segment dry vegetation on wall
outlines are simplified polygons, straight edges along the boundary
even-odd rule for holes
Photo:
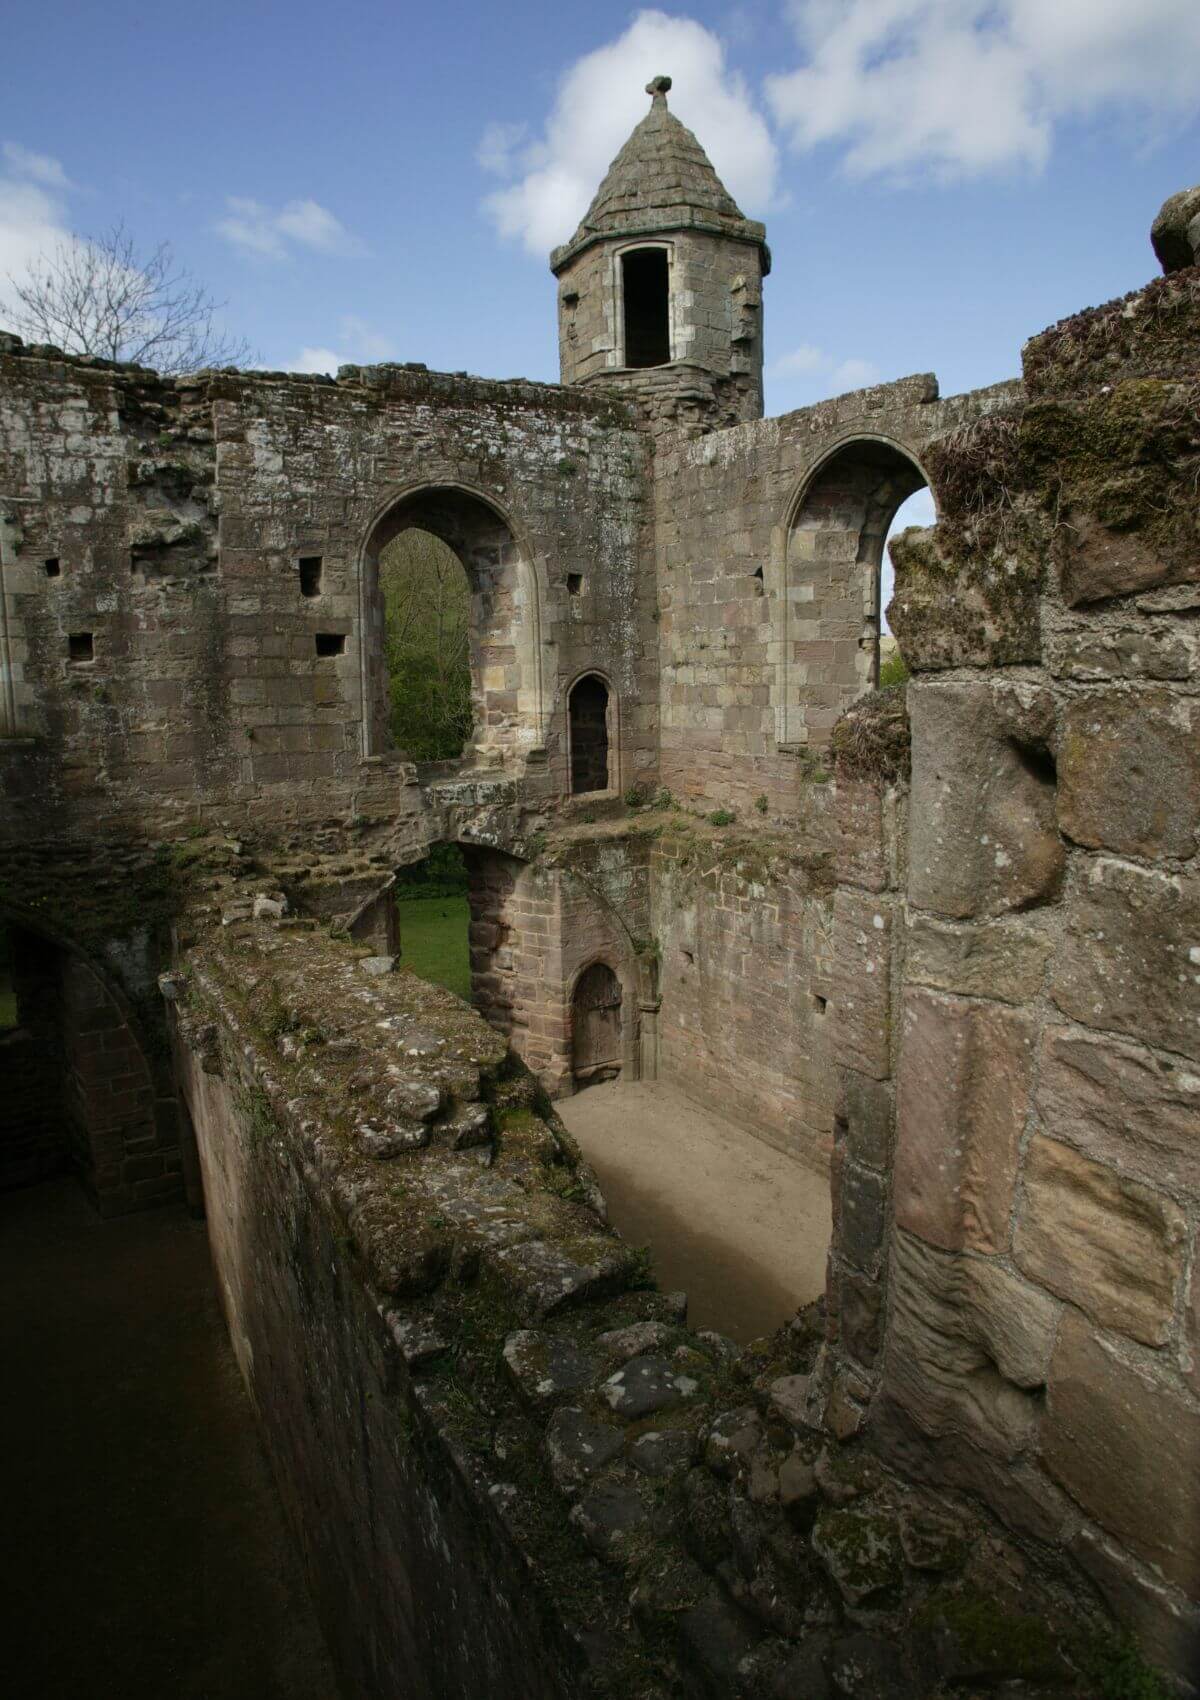
[[[869,779],[886,784],[909,778],[911,763],[911,738],[907,707],[907,688],[903,682],[874,691],[852,706],[833,728],[832,740],[835,774],[841,780]]]

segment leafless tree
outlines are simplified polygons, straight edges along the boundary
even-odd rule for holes
[[[221,306],[186,271],[175,266],[170,245],[163,243],[147,256],[140,255],[123,223],[97,238],[70,236],[36,261],[26,276],[9,280],[18,305],[7,314],[16,331],[33,341],[49,343],[67,352],[147,365],[167,374],[182,374],[208,367],[248,364],[253,355],[245,341],[229,339],[214,322]]]

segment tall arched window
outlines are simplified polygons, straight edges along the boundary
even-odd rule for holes
[[[570,769],[570,788],[573,795],[613,790],[610,726],[611,708],[609,687],[598,675],[590,674],[579,679],[571,689],[568,706]]]

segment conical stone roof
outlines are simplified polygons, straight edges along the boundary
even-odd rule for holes
[[[648,115],[638,124],[614,160],[573,237],[551,254],[551,269],[557,274],[576,254],[597,241],[690,227],[757,244],[763,249],[763,273],[770,267],[763,224],[746,218],[719,179],[697,137],[670,112],[665,96],[671,85],[670,77],[656,77],[646,86],[653,99]]]

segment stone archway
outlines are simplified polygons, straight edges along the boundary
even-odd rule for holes
[[[573,795],[585,795],[617,790],[614,772],[617,752],[614,722],[615,697],[601,674],[590,672],[576,680],[568,693],[568,734],[570,790]]]
[[[14,1018],[4,1037],[7,1090],[0,1105],[0,1185],[25,1185],[68,1167],[75,1170],[102,1216],[113,1216],[157,1204],[184,1191],[177,1104],[157,1077],[138,1026],[123,996],[100,968],[77,948],[20,918],[0,917],[12,942]]]
[[[924,472],[909,451],[887,438],[860,436],[845,441],[832,450],[809,475],[793,503],[785,529],[778,671],[776,685],[778,740],[782,745],[827,743],[833,724],[850,704],[877,684],[881,625],[880,576],[884,547],[892,519],[905,499],[929,484]]]
[[[378,567],[380,553],[407,528],[427,532],[447,545],[461,561],[471,590],[470,651],[474,729],[471,759],[481,767],[505,767],[543,745],[540,600],[535,569],[508,520],[491,501],[458,485],[431,485],[397,497],[374,522],[363,551],[360,583],[365,754],[378,754],[388,749],[388,693],[383,602]]]

